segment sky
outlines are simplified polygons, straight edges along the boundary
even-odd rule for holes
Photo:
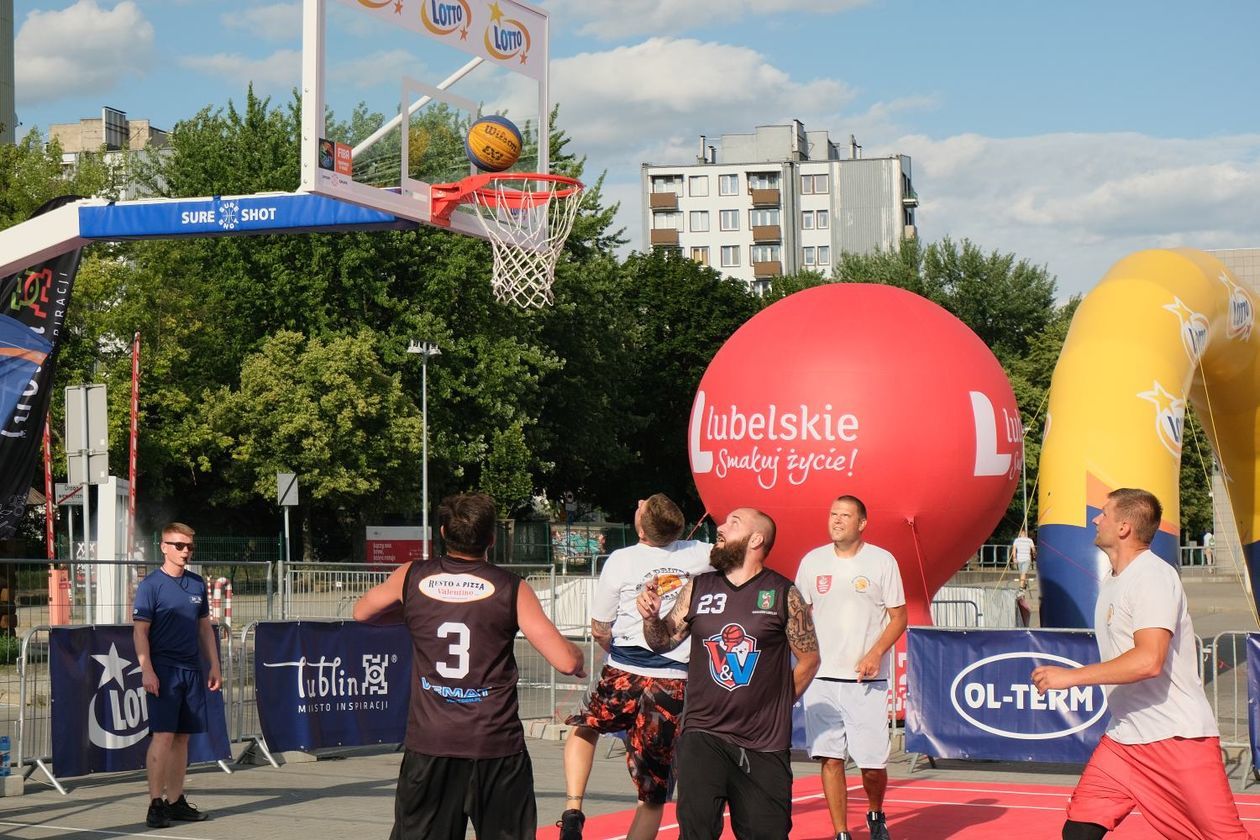
[[[642,248],[640,166],[692,162],[700,140],[798,119],[810,130],[825,130],[843,147],[853,133],[867,155],[908,154],[920,203],[916,220],[922,241],[963,240],[1045,266],[1057,279],[1061,298],[1089,291],[1118,258],[1149,247],[1260,248],[1260,1],[1206,0],[1200,3],[1120,0],[948,0],[545,0],[551,27],[551,94],[574,152],[587,158],[586,180],[604,171],[606,201],[618,201],[631,248]],[[104,104],[168,129],[202,109],[243,101],[247,84],[283,103],[300,81],[300,2],[235,2],[228,0],[15,0],[17,104],[21,132],[98,115]],[[356,73],[398,66],[394,44],[356,43]],[[456,66],[441,56],[426,66],[421,78],[433,85]],[[354,87],[369,104],[398,83],[395,72],[384,88]]]

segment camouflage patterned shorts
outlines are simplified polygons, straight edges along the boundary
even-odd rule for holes
[[[627,765],[641,801],[660,805],[667,800],[677,732],[683,709],[686,679],[649,677],[632,674],[611,666],[604,666],[599,682],[587,701],[585,710],[568,718],[566,724],[588,727],[604,734],[625,732],[627,747]]]

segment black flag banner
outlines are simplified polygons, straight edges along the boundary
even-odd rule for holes
[[[0,409],[12,406],[0,416],[0,539],[11,537],[25,512],[35,469],[40,461],[43,425],[49,409],[57,356],[74,279],[80,263],[82,247],[0,280],[0,362],[0,390],[15,398],[0,400]],[[79,196],[63,196],[48,201],[35,212],[36,216],[78,200]],[[4,340],[4,328],[24,327],[28,335],[18,342]]]

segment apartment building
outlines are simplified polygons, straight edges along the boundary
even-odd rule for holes
[[[106,164],[117,169],[128,166],[130,154],[146,154],[160,152],[169,142],[169,133],[155,127],[147,120],[129,120],[125,112],[105,106],[99,118],[84,118],[75,123],[50,125],[49,140],[59,143],[62,154],[62,170],[69,173],[76,167],[80,156],[85,153],[101,153]],[[123,200],[143,198],[139,187],[129,179],[124,171],[123,186],[119,198]]]
[[[904,155],[864,158],[854,137],[842,152],[825,131],[807,131],[800,121],[788,125],[758,126],[752,134],[726,134],[713,146],[701,137],[701,150],[694,163],[679,165],[643,164],[642,173],[644,242],[655,248],[669,248],[749,284],[753,289],[762,290],[776,276],[809,270],[829,274],[840,253],[896,250],[903,241],[916,237],[915,212],[918,202],[911,179],[911,159]]]
[[[13,0],[0,0],[0,144],[13,144],[17,136],[17,118],[15,108],[15,66],[14,5]]]

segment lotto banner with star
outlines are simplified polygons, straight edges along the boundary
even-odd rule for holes
[[[53,627],[48,634],[52,701],[52,757],[54,773],[62,779],[97,772],[112,772],[142,769],[145,765],[149,731],[148,696],[142,685],[141,670],[135,655],[132,625],[101,625],[86,627]],[[231,756],[222,690],[207,692],[208,732],[192,735],[189,742],[189,763],[229,760]]]
[[[273,751],[298,750],[403,742],[411,688],[411,640],[405,625],[375,626],[344,621],[304,622],[261,622],[256,626],[254,672],[260,726],[268,748]]]

